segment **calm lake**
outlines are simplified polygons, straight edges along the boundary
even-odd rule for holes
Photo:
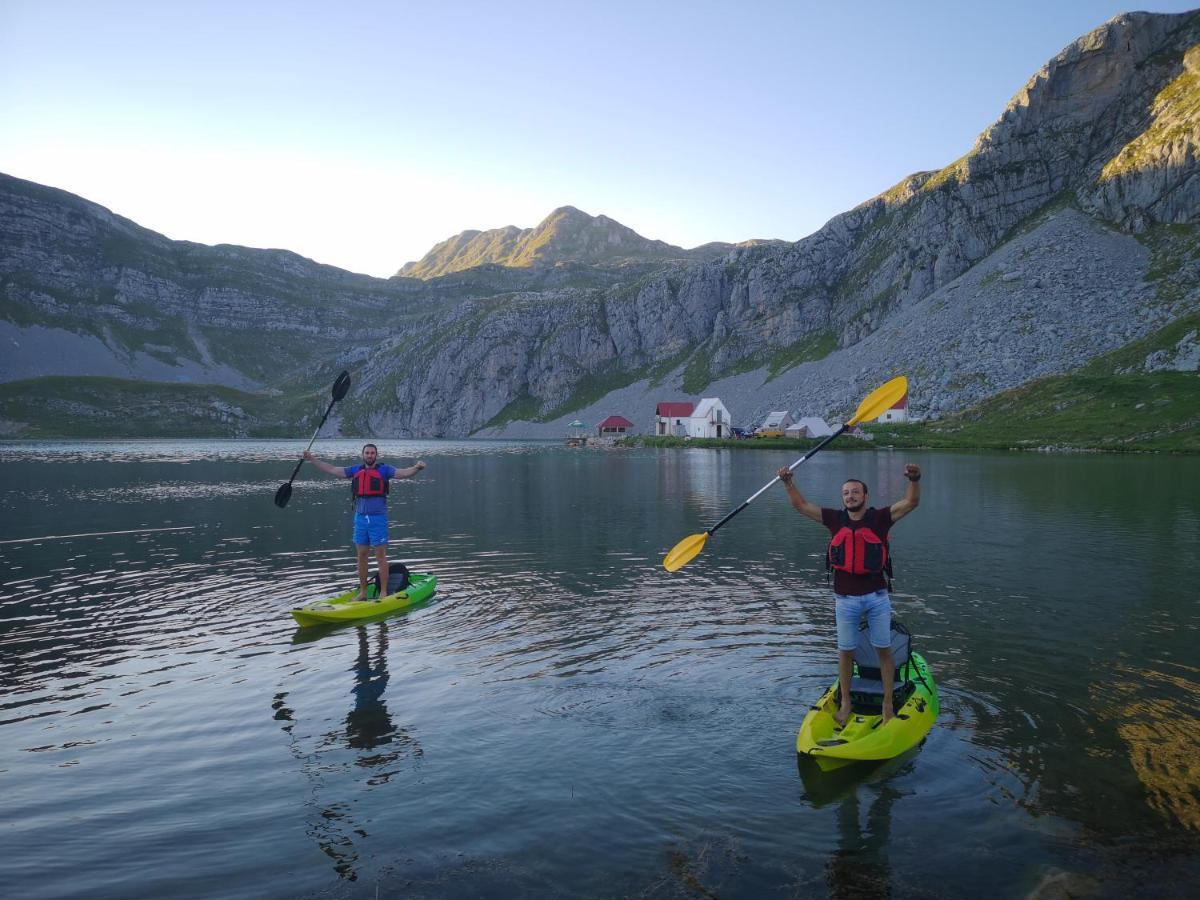
[[[809,498],[832,506],[845,476],[866,479],[876,506],[901,497],[903,462],[923,465],[923,505],[894,529],[895,612],[910,628],[941,689],[942,714],[922,748],[894,762],[819,775],[797,764],[794,738],[807,708],[836,676],[833,609],[821,559],[827,535],[772,489],[717,534],[693,563],[671,575],[659,563],[670,546],[718,520],[798,455],[775,451],[585,450],[522,442],[379,442],[385,462],[428,461],[421,477],[392,485],[392,558],[439,577],[439,594],[425,606],[365,626],[298,630],[287,610],[353,586],[348,485],[304,467],[286,510],[271,503],[304,443],[261,441],[0,443],[0,885],[9,897],[772,897],[1196,896],[1200,871],[1200,458],[824,450],[796,472]],[[315,449],[325,460],[353,463],[360,443],[324,440]]]

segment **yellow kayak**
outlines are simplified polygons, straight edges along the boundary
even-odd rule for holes
[[[815,760],[822,770],[829,771],[855,762],[891,759],[918,745],[929,732],[939,712],[938,690],[925,660],[910,649],[908,632],[897,623],[901,631],[893,630],[893,655],[898,664],[893,697],[896,716],[885,725],[881,717],[882,683],[879,679],[878,660],[865,639],[859,641],[851,687],[852,713],[845,727],[839,729],[834,718],[841,702],[837,680],[807,713],[798,732],[796,751]]]
[[[335,597],[291,609],[291,614],[302,627],[326,624],[347,622],[376,616],[402,609],[424,601],[436,592],[437,578],[431,574],[412,573],[406,587],[402,590],[381,598],[371,596],[379,589],[373,584],[368,586],[368,600],[356,600],[358,589],[353,589]]]

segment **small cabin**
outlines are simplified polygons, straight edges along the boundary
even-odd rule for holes
[[[608,417],[599,424],[598,429],[598,435],[601,437],[620,437],[632,433],[634,426],[632,422],[620,415],[613,415]]]

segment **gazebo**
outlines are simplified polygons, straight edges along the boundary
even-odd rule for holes
[[[569,429],[566,440],[567,446],[572,447],[585,446],[587,442],[587,436],[584,429],[586,427],[583,422],[577,419],[568,424]]]

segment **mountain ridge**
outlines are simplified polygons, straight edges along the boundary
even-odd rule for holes
[[[303,394],[343,367],[354,370],[355,390],[339,407],[341,428],[378,437],[552,434],[562,419],[604,408],[644,424],[638,410],[662,395],[727,393],[738,422],[752,425],[760,410],[787,407],[834,418],[853,406],[864,390],[900,371],[910,375],[912,406],[932,417],[952,414],[1035,378],[1078,371],[1096,357],[1165,333],[1200,307],[1200,103],[1196,103],[1200,13],[1119,15],[1071,44],[1032,76],[965,156],[941,169],[915,173],[796,242],[742,242],[702,260],[666,257],[539,257],[543,262],[517,267],[490,262],[427,278],[370,279],[264,251],[204,247],[139,236],[0,178],[0,341],[30,343],[43,328],[65,343],[73,334],[142,378],[132,360],[156,360],[182,379],[209,354],[214,382],[221,364],[264,389]],[[532,254],[579,227],[605,234],[613,221],[563,208]],[[1178,371],[1195,371],[1189,337],[1153,346]],[[2,380],[29,376],[11,363]]]
[[[534,228],[520,229],[512,225],[485,231],[467,230],[438,243],[420,260],[406,263],[396,275],[428,279],[488,264],[519,268],[556,265],[569,262],[590,265],[620,265],[634,263],[715,259],[735,246],[720,242],[710,242],[690,250],[647,238],[605,215],[592,216],[570,205],[556,208]]]

